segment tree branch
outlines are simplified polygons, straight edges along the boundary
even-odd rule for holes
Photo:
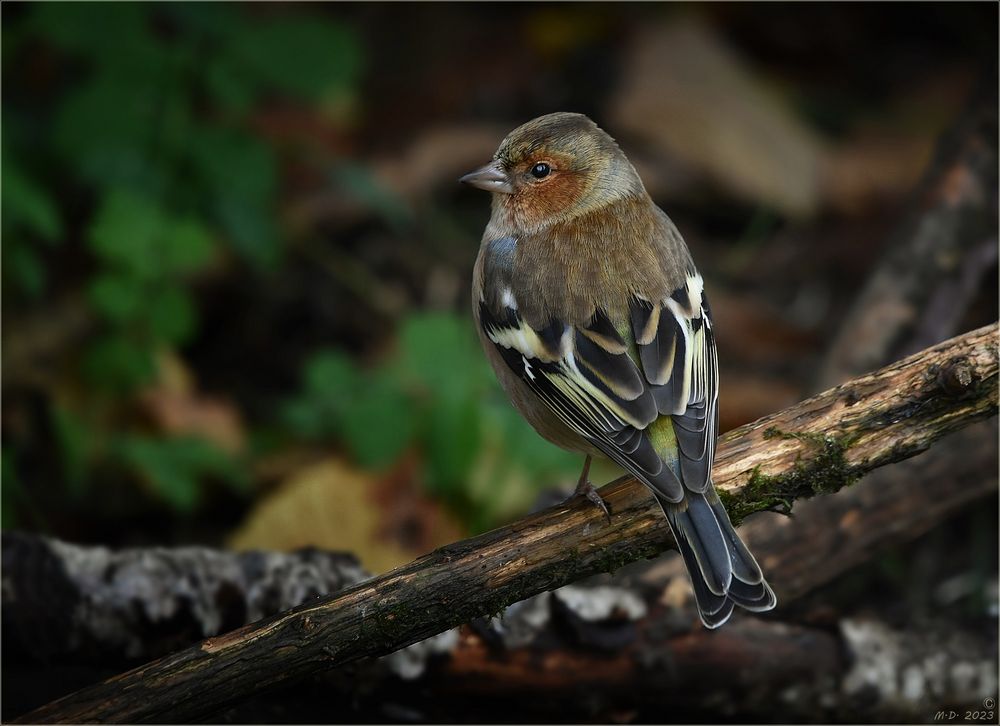
[[[365,657],[384,654],[543,591],[661,552],[672,543],[657,506],[640,482],[626,476],[602,488],[601,494],[614,513],[609,525],[589,503],[573,502],[545,510],[508,526],[440,549],[393,571],[295,609],[204,642],[65,697],[23,716],[24,722],[91,722],[186,721],[208,714],[270,686]],[[836,490],[870,470],[922,452],[940,437],[997,411],[997,327],[996,323],[946,342],[729,433],[720,443],[713,476],[736,520],[755,510],[789,507],[793,499]]]

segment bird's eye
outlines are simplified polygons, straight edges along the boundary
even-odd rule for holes
[[[539,162],[532,167],[530,173],[537,179],[542,179],[549,175],[551,170],[549,165],[543,162]]]

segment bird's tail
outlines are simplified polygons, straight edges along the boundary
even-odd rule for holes
[[[701,619],[707,628],[715,628],[727,621],[736,605],[755,612],[770,610],[776,605],[776,597],[764,579],[760,567],[733,527],[726,511],[713,487],[710,483],[704,493],[687,491],[682,502],[675,504],[658,497],[676,540],[690,577]]]

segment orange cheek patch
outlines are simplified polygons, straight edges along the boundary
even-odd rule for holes
[[[559,173],[547,184],[539,185],[538,192],[553,206],[553,211],[565,209],[579,200],[583,191],[583,180],[580,175],[569,173]]]
[[[523,220],[533,226],[551,217],[560,215],[579,201],[584,191],[585,185],[581,175],[558,171],[549,181],[535,185],[523,191],[518,207]]]

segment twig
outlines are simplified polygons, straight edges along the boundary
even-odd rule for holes
[[[25,715],[22,722],[92,722],[185,721],[206,715],[268,687],[368,656],[381,655],[538,593],[664,550],[671,542],[657,506],[641,484],[627,476],[602,488],[601,495],[615,513],[609,525],[595,508],[576,502],[551,508],[503,528],[440,549],[412,563],[328,597],[202,643],[70,695]],[[997,324],[958,337],[730,433],[721,441],[714,476],[736,518],[753,511],[787,505],[792,499],[840,488],[870,469],[912,456],[946,434],[997,412]]]

